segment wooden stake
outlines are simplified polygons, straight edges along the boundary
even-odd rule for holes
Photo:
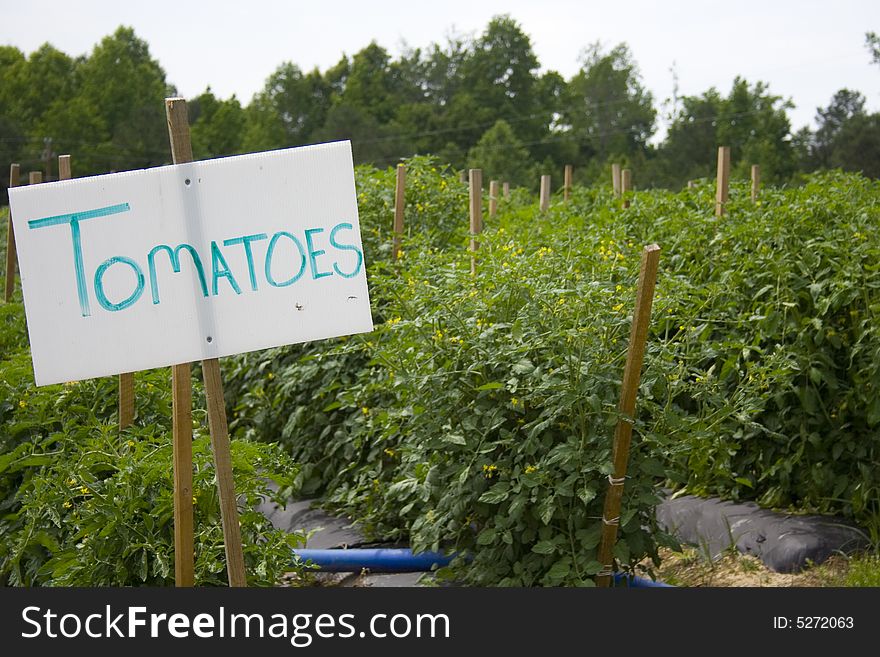
[[[545,212],[549,209],[551,190],[551,175],[542,175],[540,182],[540,211]]]
[[[219,361],[215,359],[205,359],[202,363],[210,431],[220,505],[229,585],[233,587],[243,587],[247,585],[237,508],[231,465],[231,453]],[[166,102],[166,112],[173,159],[176,164],[193,161],[186,102],[183,98],[168,98]],[[180,476],[175,472],[175,481],[189,482],[189,490],[184,486],[175,491],[175,506],[180,505],[180,514],[189,513],[191,526],[192,502],[191,422],[189,432],[184,429],[175,453],[182,457],[189,456],[188,462],[184,463],[182,459],[174,465],[181,470]],[[178,386],[191,386],[188,364],[174,367],[173,374],[179,375],[172,385],[177,390]],[[191,402],[186,412],[179,408],[180,413],[191,414]],[[191,397],[191,390],[181,396],[181,402],[187,396]],[[192,542],[192,530],[187,536]]]
[[[205,359],[202,363],[210,431],[220,505],[229,585],[234,588],[247,586],[237,506],[232,474],[230,445],[219,361],[215,359]],[[167,98],[166,103],[166,113],[173,160],[175,164],[193,161],[186,101],[181,98]],[[192,500],[191,422],[189,432],[181,426],[182,433],[175,454],[180,455],[181,460],[175,463],[175,468],[180,470],[180,476],[175,471],[175,481],[183,484],[179,490],[175,490],[175,517],[180,504],[180,515],[189,513],[191,526]],[[179,375],[172,384],[175,390],[181,385],[191,386],[189,365],[182,365],[173,368],[172,376]],[[191,402],[185,411],[175,408],[175,413],[191,414]],[[191,530],[187,536],[191,543],[193,534]],[[182,462],[185,456],[190,456],[187,463]],[[184,569],[190,567],[189,563],[181,565]],[[184,402],[185,393],[179,401]],[[176,417],[174,424],[179,425]]]
[[[134,373],[120,373],[118,379],[118,414],[120,430],[124,430],[133,424],[135,408],[134,393]]]
[[[760,189],[760,166],[756,164],[751,166],[751,202],[756,203]]]
[[[71,165],[71,156],[68,154],[58,156],[58,162],[59,180],[67,180],[72,178]]]
[[[190,587],[194,585],[194,531],[192,491],[192,390],[191,367],[189,363],[172,365],[172,407],[173,453],[175,559],[175,582],[177,587]],[[173,162],[177,164],[193,161],[186,105],[184,99],[166,99],[166,114]]]
[[[405,191],[406,169],[403,163],[397,165],[396,176],[395,203],[393,230],[392,260],[397,261],[399,256],[404,227]]]
[[[39,184],[43,182],[43,173],[40,171],[30,171],[29,174],[29,184],[33,185],[34,184]]]
[[[492,218],[496,215],[498,206],[499,188],[499,181],[495,180],[490,181],[489,192],[489,217]]]
[[[563,202],[567,203],[569,199],[572,186],[573,170],[573,165],[565,165],[564,170]]]
[[[482,231],[482,169],[470,169],[469,173],[470,229],[471,236],[470,245],[470,249],[472,253],[471,260],[471,272],[473,276],[476,272],[476,256],[475,254],[479,247],[479,243],[476,238]]]
[[[728,198],[730,171],[730,148],[726,146],[721,146],[718,148],[717,169],[716,197],[715,216],[721,216],[724,214]]]
[[[619,412],[621,416],[616,426],[612,450],[613,473],[609,478],[609,485],[604,504],[602,532],[598,558],[604,569],[596,576],[596,586],[605,587],[610,585],[613,566],[613,550],[617,536],[624,482],[626,474],[636,405],[636,399],[644,356],[660,252],[659,246],[652,244],[643,250],[636,300],[622,385]]]
[[[619,198],[621,193],[621,168],[619,164],[612,164],[612,180],[613,194],[615,198]]]
[[[460,180],[463,184],[468,182],[468,171],[464,170],[463,169],[460,173]]]
[[[192,384],[190,363],[172,366],[172,401],[174,508],[175,570],[175,582],[178,587],[194,587],[194,533],[192,479]]]
[[[203,360],[202,365],[205,388],[210,431],[220,505],[227,565],[228,580],[231,587],[247,587],[237,504],[232,473],[231,450],[220,371],[219,360],[215,358]]]
[[[504,198],[509,198],[510,194],[510,183],[505,181],[502,185],[502,193]]]
[[[17,256],[11,212],[11,210],[8,217],[7,244],[5,270],[5,289],[4,300],[7,304],[12,301],[15,288],[15,276],[17,265]],[[17,162],[10,165],[9,189],[19,185],[20,177],[20,166]]]
[[[631,169],[623,169],[621,173],[621,192],[623,196],[623,208],[629,208],[630,204],[629,194],[632,188],[631,173]]]

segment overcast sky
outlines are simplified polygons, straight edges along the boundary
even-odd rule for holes
[[[479,34],[493,15],[509,13],[530,37],[543,70],[555,69],[568,78],[577,71],[580,51],[597,40],[609,47],[625,40],[630,46],[641,71],[644,85],[653,93],[656,105],[673,94],[671,67],[675,64],[681,95],[698,95],[713,86],[726,93],[736,75],[769,83],[771,92],[792,100],[797,106],[790,114],[794,129],[813,122],[817,106],[826,106],[834,92],[843,87],[860,90],[867,98],[869,111],[880,111],[880,66],[872,65],[863,40],[866,31],[880,32],[880,0],[741,0],[724,2],[688,0],[610,2],[458,0],[390,2],[384,0],[301,2],[274,0],[169,1],[79,0],[33,2],[0,0],[0,44],[13,45],[28,53],[47,41],[70,55],[87,54],[101,38],[122,25],[133,26],[183,97],[195,96],[209,86],[221,98],[234,94],[245,104],[282,61],[292,61],[305,70],[327,68],[375,40],[396,56],[407,45],[417,48],[444,41],[449,34]]]

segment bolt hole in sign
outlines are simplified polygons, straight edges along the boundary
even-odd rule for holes
[[[373,330],[359,222],[350,142],[344,141],[9,189],[10,199],[36,384],[43,385],[165,366]]]

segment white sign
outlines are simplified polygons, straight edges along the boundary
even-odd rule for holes
[[[371,331],[372,322],[358,217],[350,142],[338,142],[10,189],[10,199],[36,383],[40,385],[160,367],[318,339]]]

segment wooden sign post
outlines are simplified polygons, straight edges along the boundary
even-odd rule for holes
[[[569,199],[572,186],[573,170],[573,165],[565,165],[564,170],[563,202],[567,203]]]
[[[397,165],[396,174],[395,203],[393,229],[392,260],[397,261],[399,256],[404,227],[405,191],[406,169],[403,163]]]
[[[222,384],[218,358],[202,360],[209,425],[219,498],[229,585],[234,588],[247,586],[237,507],[232,475],[230,445]],[[192,457],[191,376],[189,363],[173,366],[172,375],[173,398],[174,470],[175,546],[183,549],[175,557],[183,562],[174,569],[178,586],[191,586],[193,582]],[[165,102],[173,162],[177,164],[193,161],[186,102],[183,98],[168,98]]]
[[[723,215],[728,201],[730,170],[730,148],[726,146],[720,146],[718,150],[717,167],[716,198],[715,215],[719,217]]]
[[[219,362],[220,357],[256,350],[369,331],[373,328],[359,223],[351,144],[346,141],[193,162],[185,101],[171,98],[165,102],[174,165],[13,189],[10,195],[35,382],[39,386],[173,365],[176,582],[192,585],[192,446],[191,383],[189,363],[201,360],[230,585],[246,586],[246,579]]]
[[[9,213],[8,220],[7,243],[5,270],[5,288],[4,301],[7,303],[11,302],[14,294],[15,284],[15,276],[17,260],[13,226],[11,213]],[[14,163],[10,165],[9,189],[18,186],[20,179],[20,164]]]
[[[175,582],[177,587],[190,587],[194,585],[194,530],[192,492],[192,392],[191,367],[189,363],[172,365],[172,400],[174,535],[175,541]],[[176,164],[193,161],[186,103],[181,99],[165,99],[166,112],[173,162]],[[218,471],[218,488],[220,479]]]
[[[489,188],[489,217],[492,218],[496,215],[498,206],[499,188],[499,181],[495,180],[491,180]]]
[[[540,211],[545,212],[549,210],[551,191],[551,175],[542,175],[540,181]]]
[[[621,193],[621,168],[619,164],[612,164],[612,180],[613,194],[615,198],[619,198]]]
[[[660,248],[654,243],[643,250],[627,356],[624,372],[619,407],[620,418],[617,423],[612,448],[613,474],[609,476],[609,487],[606,495],[602,520],[603,524],[598,556],[603,569],[596,576],[596,586],[609,587],[613,571],[613,549],[617,536],[623,489],[627,468],[635,413],[636,399],[644,357],[649,323],[658,268]]]
[[[760,166],[756,164],[751,166],[751,202],[756,203],[760,189]]]
[[[502,193],[504,198],[509,198],[510,194],[510,183],[505,181],[502,185]]]
[[[628,208],[630,205],[630,201],[629,194],[632,189],[632,177],[630,169],[623,169],[621,173],[621,192],[623,196],[623,208]]]
[[[470,169],[469,174],[469,209],[470,229],[471,271],[472,276],[476,274],[476,252],[479,247],[479,243],[477,239],[482,230],[482,169]]]

